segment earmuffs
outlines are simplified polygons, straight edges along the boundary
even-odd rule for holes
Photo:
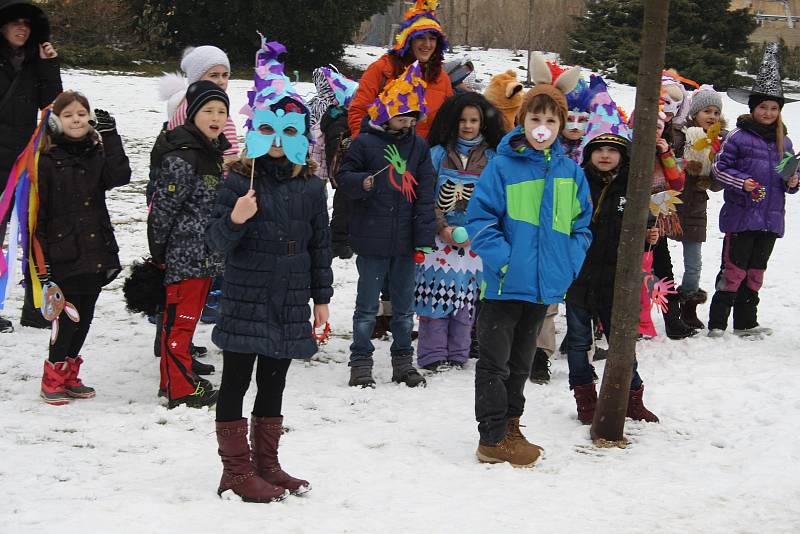
[[[63,134],[64,130],[63,125],[59,117],[55,113],[51,113],[48,118],[48,129],[52,135],[57,136]],[[92,128],[96,127],[97,121],[96,116],[94,111],[90,109],[90,114],[89,123]]]

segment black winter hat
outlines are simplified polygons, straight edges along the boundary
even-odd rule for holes
[[[216,83],[206,80],[202,80],[193,83],[189,86],[186,92],[187,110],[187,122],[193,122],[196,115],[203,106],[207,103],[215,100],[223,102],[227,109],[229,115],[230,111],[230,103],[227,94]]]

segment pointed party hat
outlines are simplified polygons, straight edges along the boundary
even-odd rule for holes
[[[627,150],[632,138],[632,132],[617,105],[611,97],[606,84],[602,77],[592,74],[589,86],[593,94],[589,107],[590,115],[582,146],[585,158],[587,153],[586,148],[590,143],[616,146]]]
[[[415,6],[408,10],[404,16],[404,21],[401,25],[395,40],[395,45],[388,51],[401,57],[405,55],[409,48],[413,39],[419,35],[426,33],[433,33],[439,42],[440,53],[445,52],[448,48],[447,38],[437,17],[435,11],[438,6],[438,0],[416,0]]]
[[[399,77],[387,84],[383,91],[368,109],[368,112],[373,124],[379,125],[384,124],[396,116],[412,112],[419,112],[418,120],[422,120],[427,113],[428,109],[425,99],[427,84],[423,79],[419,62],[414,62]]]
[[[252,119],[255,111],[268,109],[285,98],[289,98],[295,101],[305,113],[308,113],[307,106],[304,100],[296,91],[289,77],[284,74],[284,64],[276,59],[282,54],[286,52],[286,47],[281,43],[274,41],[270,42],[259,32],[261,40],[261,46],[256,54],[255,62],[254,87],[247,93],[248,102],[240,112],[248,118],[245,125],[248,130],[252,129]]]
[[[759,69],[755,83],[752,90],[748,90],[739,88],[732,88],[727,91],[728,96],[737,102],[744,104],[748,104],[750,96],[768,97],[782,104],[792,102],[796,102],[797,100],[784,97],[781,82],[779,55],[779,45],[775,42],[771,42],[766,45],[761,65]]]

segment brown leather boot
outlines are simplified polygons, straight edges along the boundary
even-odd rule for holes
[[[226,490],[231,490],[245,502],[265,503],[283,500],[288,494],[284,488],[269,483],[258,476],[252,461],[250,449],[247,438],[247,420],[243,419],[231,422],[216,422],[216,431],[218,443],[218,452],[223,464],[223,472],[218,490],[220,497]]]
[[[658,417],[647,409],[643,404],[642,395],[643,397],[643,384],[636,390],[630,390],[629,395],[629,399],[626,416],[634,420],[656,423],[659,422]]]
[[[587,425],[591,424],[593,419],[597,399],[597,395],[594,382],[587,384],[574,386],[573,391],[576,402],[578,419],[582,424]]]
[[[479,461],[483,463],[499,463],[508,462],[514,467],[533,467],[542,453],[542,449],[525,441],[506,435],[501,442],[493,446],[480,442],[476,454]]]
[[[520,417],[515,417],[513,418],[509,418],[507,422],[507,437],[512,440],[521,440],[525,443],[532,446],[538,448],[542,453],[544,449],[536,444],[530,443],[522,433],[520,427]]]
[[[258,475],[263,479],[271,484],[285,488],[293,495],[300,495],[312,490],[308,481],[292,477],[282,470],[278,460],[278,450],[280,437],[282,433],[282,425],[283,417],[253,417],[251,419],[251,440],[254,462]]]

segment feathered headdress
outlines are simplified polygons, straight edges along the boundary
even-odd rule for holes
[[[248,117],[245,126],[248,130],[252,129],[252,119],[255,111],[268,109],[286,97],[290,98],[303,108],[304,112],[308,113],[308,109],[302,97],[296,90],[290,78],[284,74],[284,64],[277,60],[279,56],[286,52],[286,47],[277,41],[267,42],[266,38],[259,32],[261,40],[261,46],[256,53],[255,62],[254,87],[247,93],[248,102],[241,110],[242,114]]]
[[[435,12],[438,6],[438,0],[416,0],[415,6],[410,9],[405,13],[404,20],[400,27],[397,35],[395,39],[395,45],[388,51],[401,57],[405,55],[409,48],[412,40],[417,36],[426,33],[434,33],[440,45],[440,53],[444,53],[449,47],[446,36],[438,19]]]
[[[4,220],[11,211],[8,235],[8,250],[5,256],[0,253],[0,309],[2,309],[11,285],[14,281],[14,269],[16,264],[18,245],[22,248],[22,265],[23,273],[32,270],[32,283],[34,305],[38,308],[42,306],[42,286],[38,278],[47,274],[47,269],[41,245],[36,237],[36,229],[39,207],[38,182],[38,166],[42,140],[52,111],[52,105],[41,111],[39,124],[25,148],[20,154],[11,170],[5,189],[0,198],[0,220]]]

